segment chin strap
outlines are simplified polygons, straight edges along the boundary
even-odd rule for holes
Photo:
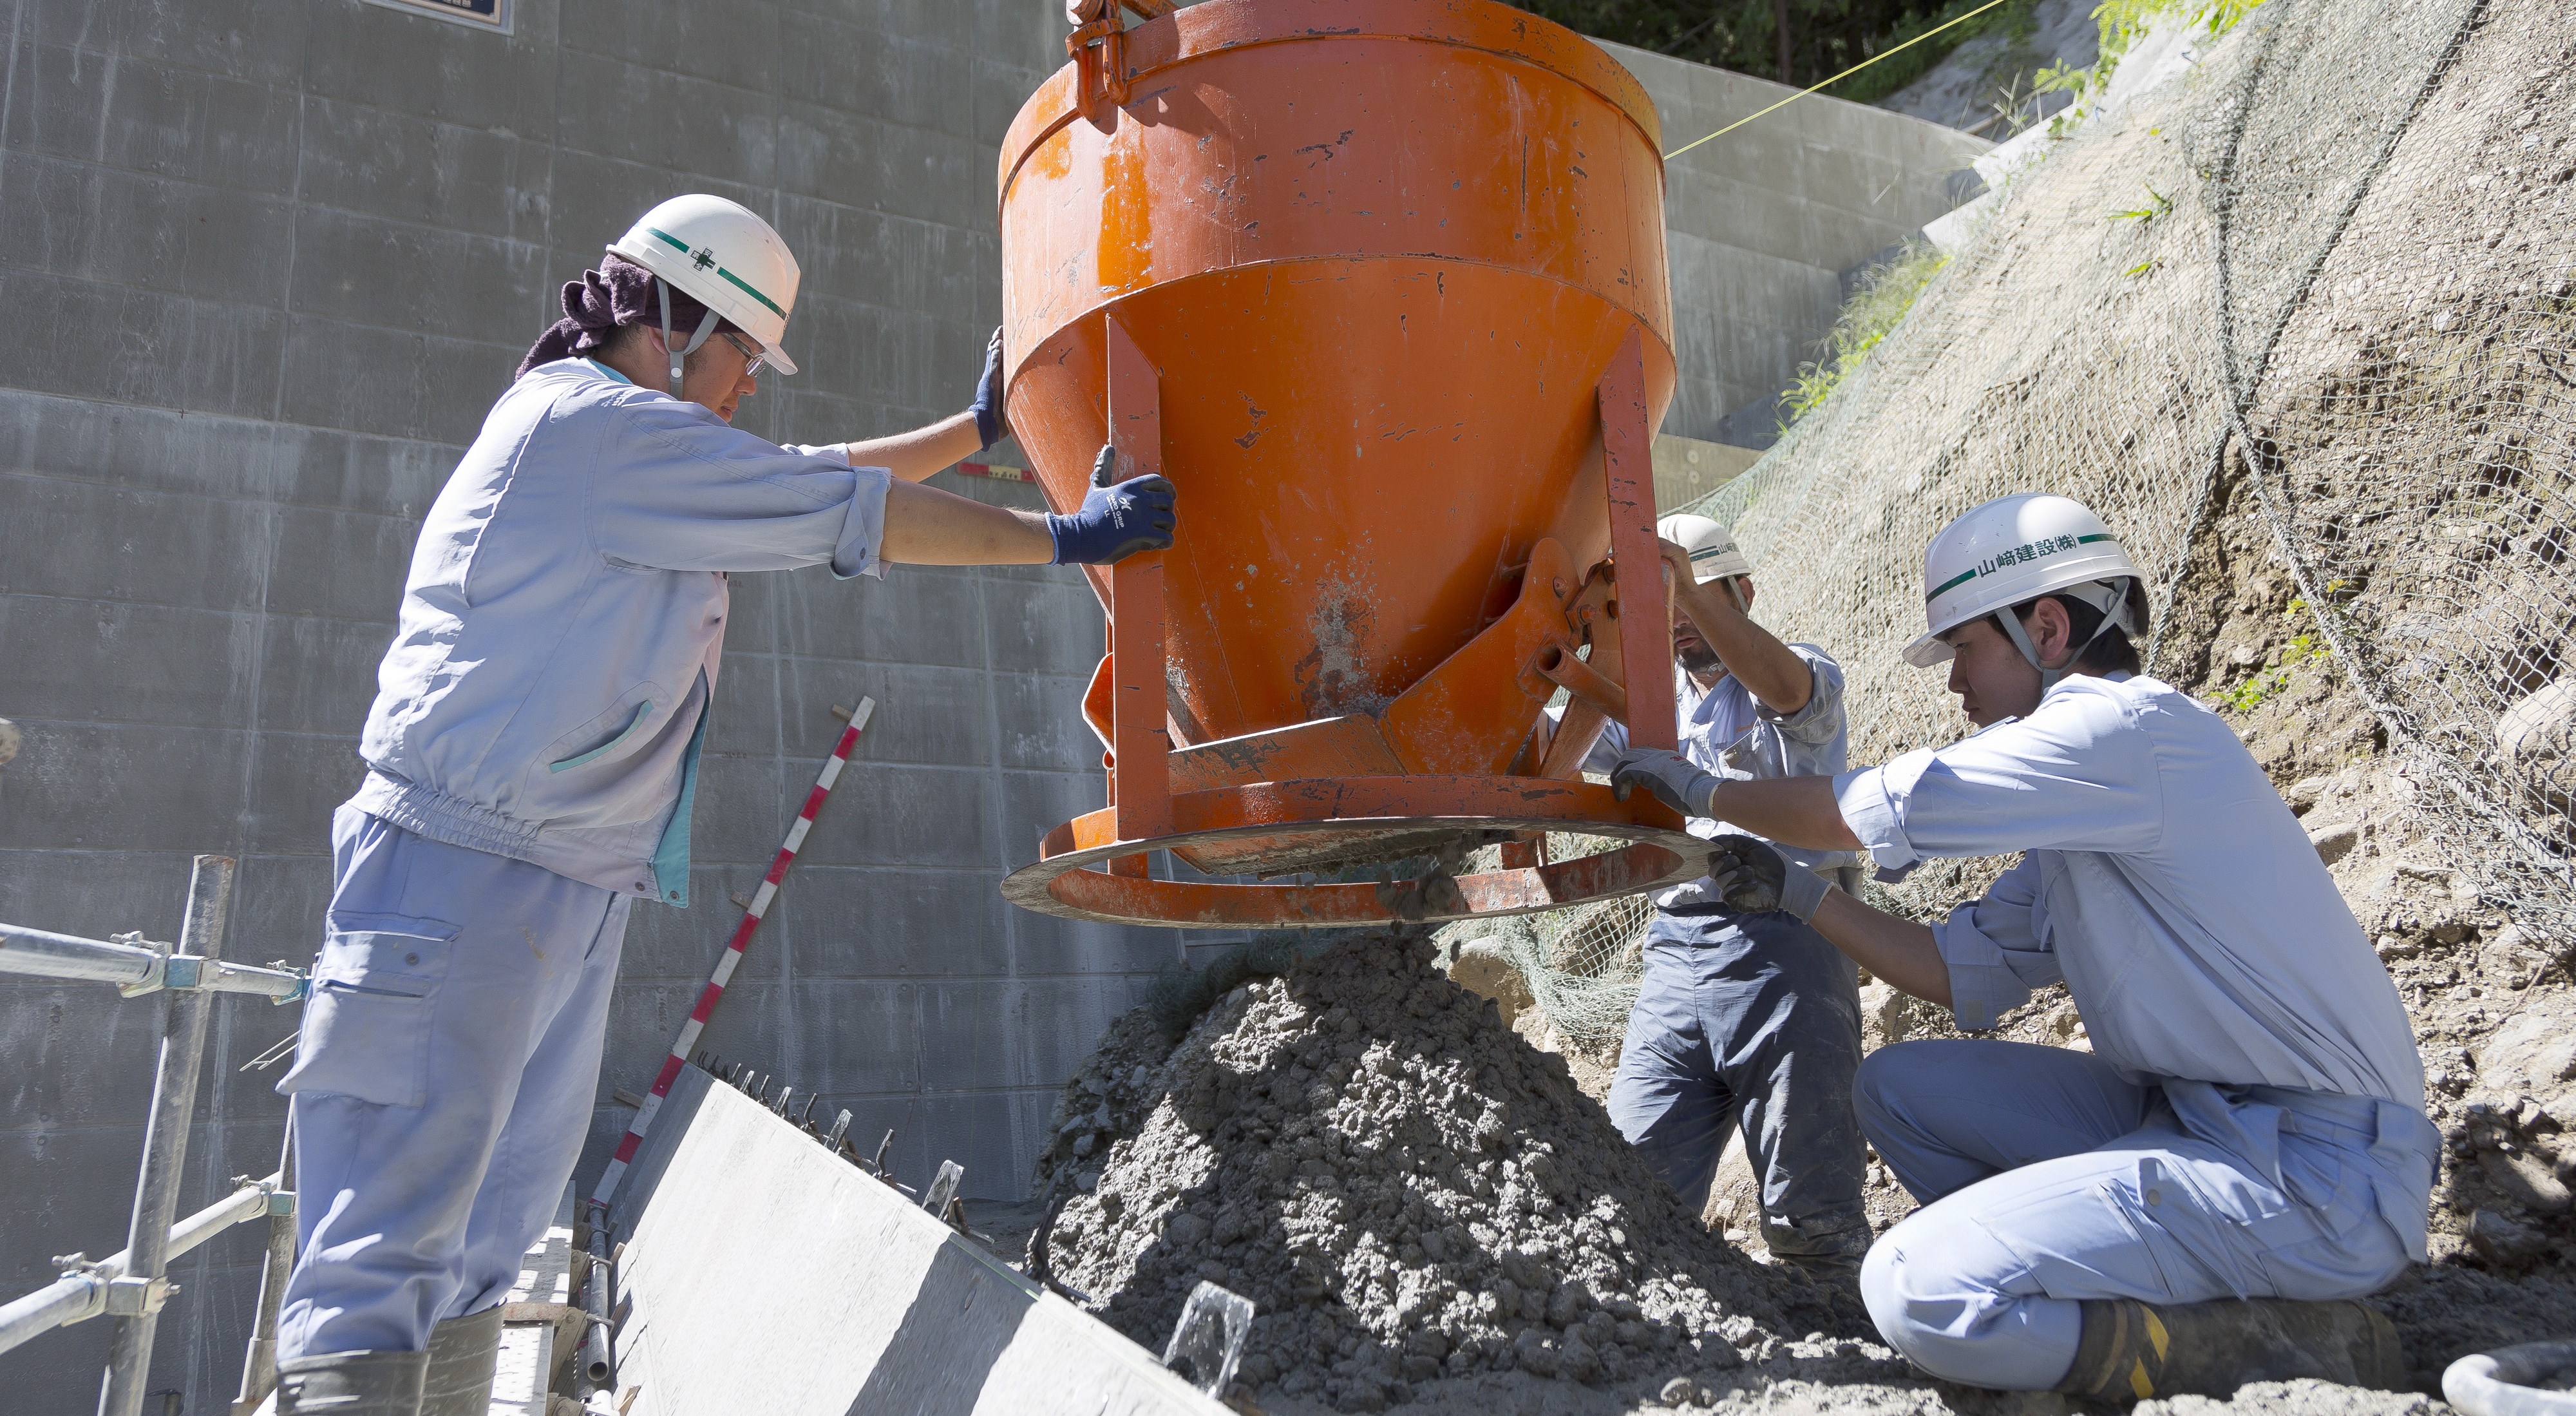
[[[685,400],[683,389],[684,359],[703,345],[712,334],[718,321],[718,314],[711,308],[707,309],[693,336],[684,348],[673,346],[669,285],[658,277],[655,282],[660,304],[661,330],[664,344],[670,360],[670,390],[674,398]]]
[[[2104,610],[2103,617],[2094,633],[2068,656],[2063,667],[2051,670],[2044,664],[2013,609],[2007,608],[1994,615],[2007,636],[2027,661],[2040,672],[2043,696],[2064,678],[2075,671],[2074,667],[2091,647],[2114,627],[2127,629],[2126,597],[2128,592],[2124,582],[2114,593],[2110,608],[2094,605],[2097,610]],[[2046,593],[2051,596],[2066,598],[2074,586]]]

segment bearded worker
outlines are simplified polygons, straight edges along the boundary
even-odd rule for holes
[[[1730,1132],[1739,1130],[1761,1185],[1762,1233],[1772,1255],[1820,1279],[1848,1282],[1872,1239],[1863,1201],[1865,1154],[1850,1102],[1862,1048],[1856,973],[1852,963],[1802,920],[1777,909],[1738,910],[1704,877],[1660,894],[1644,947],[1644,973],[1606,1105],[1613,1122],[1695,1214],[1704,1206]],[[1726,527],[1706,517],[1676,514],[1657,527],[1673,586],[1674,689],[1683,761],[1714,779],[1756,780],[1842,771],[1848,754],[1841,667],[1813,644],[1786,644],[1751,619],[1753,569]],[[1792,850],[1795,867],[1828,877],[1858,870],[1850,850]],[[1589,771],[1610,772],[1627,746],[1624,727],[1613,721],[1584,764]],[[1742,828],[1695,810],[1687,829],[1706,838]]]
[[[503,1299],[554,1212],[587,1131],[620,944],[636,901],[686,907],[693,789],[719,667],[730,573],[822,565],[840,578],[882,574],[884,565],[1103,563],[1172,544],[1172,487],[1158,476],[1095,487],[1070,515],[1024,514],[915,485],[1004,433],[998,335],[970,409],[908,435],[825,446],[780,446],[729,425],[764,371],[796,372],[781,343],[800,271],[778,233],[745,207],[700,194],[654,207],[562,296],[566,317],[539,340],[426,515],[360,745],[367,776],[332,820],[334,886],[294,1067],[278,1088],[292,1097],[301,1247],[280,1314],[278,1411],[358,1416],[482,1416],[489,1400]]]
[[[1943,529],[1925,552],[1927,630],[1905,653],[1918,668],[1950,661],[1949,686],[1980,731],[1960,742],[1857,771],[1752,783],[1701,778],[1671,754],[1630,753],[1615,775],[1805,850],[1866,849],[1886,873],[1932,858],[2028,853],[1981,897],[1929,927],[1870,909],[1745,836],[1721,840],[1711,865],[1719,893],[1743,907],[1785,908],[1896,988],[1950,1008],[1962,1030],[1987,1030],[2041,986],[2064,981],[2088,1028],[2092,1052],[1987,1040],[1920,1041],[1880,1049],[1861,1068],[1855,1099],[1864,1133],[1923,1207],[1878,1239],[1862,1268],[1862,1297],[1888,1342],[1932,1374],[1967,1384],[2120,1402],[2300,1377],[2393,1388],[2404,1372],[2389,1320],[2359,1301],[2426,1257],[2426,1213],[2442,1140],[2423,1112],[2423,1071],[2398,993],[2297,821],[2230,727],[2204,704],[2144,674],[2134,641],[2147,629],[2143,578],[2108,526],[2069,498],[2029,493],[1977,506]]]

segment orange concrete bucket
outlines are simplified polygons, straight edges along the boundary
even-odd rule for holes
[[[1115,18],[1076,31],[1064,67],[1023,107],[1002,147],[1001,204],[1011,421],[1053,506],[1078,505],[1101,443],[1118,444],[1121,478],[1159,469],[1178,486],[1181,528],[1174,548],[1091,574],[1110,616],[1109,648],[1083,706],[1108,749],[1111,806],[1057,827],[1003,889],[1016,904],[1060,916],[1179,926],[1332,926],[1529,912],[1644,890],[1700,874],[1704,853],[1646,793],[1625,802],[1580,778],[1579,762],[1614,717],[1638,745],[1674,745],[1667,601],[1655,548],[1650,443],[1674,387],[1657,115],[1632,75],[1574,32],[1487,0],[1214,0],[1124,29]],[[1209,876],[1349,875],[1351,868],[1431,854],[1450,866],[1412,882],[1235,883],[1149,877],[1146,852],[1160,848]],[[1551,832],[1626,840],[1608,853],[1552,860]],[[1466,848],[1501,843],[1501,869],[1456,875]],[[1558,726],[1541,709],[1561,687],[1571,698]],[[1626,664],[1643,665],[1648,691],[1625,693]]]

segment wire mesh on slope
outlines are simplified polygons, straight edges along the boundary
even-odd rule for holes
[[[1536,1005],[1559,1032],[1585,1045],[1597,1046],[1620,1037],[1642,978],[1642,936],[1655,911],[1648,896],[1632,895],[1539,914],[1468,921],[1445,926],[1437,937],[1448,945],[1484,938],[1498,947],[1528,983]],[[1546,846],[1551,860],[1573,859],[1624,845],[1613,839],[1551,833]],[[1499,865],[1499,853],[1490,846],[1469,857],[1466,870],[1487,871]]]
[[[2198,70],[2079,130],[1995,199],[1991,216],[1863,367],[1744,476],[1691,508],[1730,523],[1755,563],[1768,627],[1830,649],[1846,667],[1855,765],[1954,740],[1968,730],[1938,672],[1906,668],[1897,652],[1922,626],[1921,548],[1950,518],[1996,495],[2046,489],[2085,500],[2118,531],[2150,580],[2160,630],[2226,457],[2239,459],[2329,644],[2428,794],[2453,865],[2527,927],[2562,942],[2576,936],[2576,515],[2576,151],[2566,33],[2547,0],[2271,0],[2239,25]],[[1550,928],[1587,967],[1633,952],[1637,915],[1599,908]],[[1976,862],[1919,872],[1894,892],[1898,905],[1924,914],[1953,903],[1984,874]],[[1599,1039],[1608,1000],[1597,982],[1572,989],[1561,1029]],[[2150,671],[2179,657],[2151,641]],[[1559,983],[1531,975],[1542,1007]]]

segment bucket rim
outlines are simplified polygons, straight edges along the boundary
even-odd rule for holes
[[[1440,43],[1528,63],[1577,84],[1603,98],[1624,115],[1663,167],[1660,117],[1646,89],[1633,73],[1593,41],[1563,25],[1496,0],[1372,0],[1361,6],[1346,0],[1205,0],[1122,31],[1124,66],[1131,94],[1153,73],[1218,53],[1273,44],[1341,40],[1396,40]],[[1002,142],[997,200],[1006,204],[1019,169],[1046,139],[1084,112],[1078,63],[1068,62],[1042,83],[1020,109]]]

